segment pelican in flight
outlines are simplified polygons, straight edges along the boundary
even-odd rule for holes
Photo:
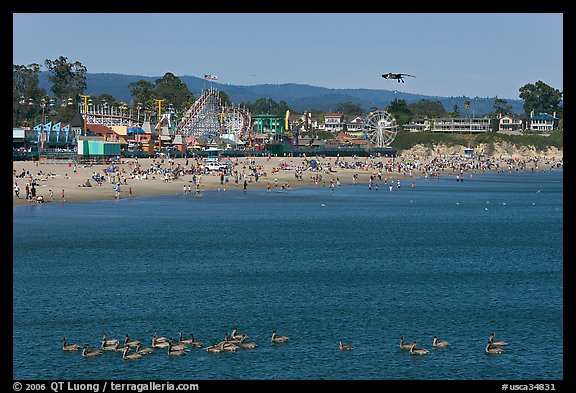
[[[402,82],[403,83],[405,82],[404,79],[405,76],[414,77],[413,75],[401,73],[388,73],[386,74],[382,74],[382,77],[386,79],[395,79],[399,82],[398,83]]]

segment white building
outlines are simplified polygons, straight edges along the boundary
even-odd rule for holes
[[[439,118],[433,120],[433,124],[431,130],[432,132],[468,134],[490,132],[496,131],[498,126],[498,119],[484,118]]]
[[[541,113],[535,116],[533,110],[530,114],[530,119],[528,119],[527,130],[533,131],[546,132],[550,132],[557,128],[558,128],[559,120],[556,116],[556,111],[552,115],[545,113]]]
[[[403,129],[410,132],[415,132],[430,131],[432,126],[432,121],[428,119],[417,119],[403,125]]]
[[[345,123],[344,122],[344,114],[324,114],[324,123],[319,125],[319,129],[322,130],[334,132],[339,132],[344,130]]]

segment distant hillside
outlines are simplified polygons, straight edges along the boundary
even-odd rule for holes
[[[213,86],[219,90],[226,92],[234,104],[238,104],[249,101],[253,102],[259,98],[271,98],[277,102],[284,100],[292,110],[298,112],[314,109],[329,112],[339,103],[353,102],[368,110],[372,107],[385,108],[394,98],[403,99],[409,104],[423,99],[441,102],[446,111],[452,111],[454,105],[458,105],[460,112],[464,114],[464,101],[468,98],[470,102],[469,115],[480,116],[493,110],[494,97],[490,98],[452,97],[429,96],[417,94],[398,92],[391,90],[363,89],[331,89],[303,84],[269,84],[248,86],[221,84],[207,81],[201,78],[190,76],[178,76],[184,82],[197,99],[202,93],[203,89]],[[107,73],[86,73],[87,93],[97,96],[104,93],[110,94],[118,100],[128,102],[132,100],[128,85],[133,82],[143,79],[153,83],[162,76],[153,77]],[[522,100],[507,100],[515,113],[524,113]],[[42,71],[40,75],[40,86],[50,92],[50,85],[47,71]]]

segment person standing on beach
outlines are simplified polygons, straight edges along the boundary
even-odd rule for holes
[[[14,191],[18,199],[20,199],[20,194],[19,196],[20,188],[16,182],[14,185]]]
[[[49,193],[49,194],[52,202],[54,199],[54,194],[52,190],[50,188]]]
[[[132,189],[133,188],[129,187],[129,196],[132,197],[133,197]]]
[[[65,202],[65,191],[66,190],[62,189],[61,194],[61,198],[62,202]]]
[[[25,188],[25,199],[30,199],[30,188],[28,183],[26,183]]]
[[[243,190],[246,191],[247,191],[247,184],[248,186],[247,180],[244,180],[243,186]]]

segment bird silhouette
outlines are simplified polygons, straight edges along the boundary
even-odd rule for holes
[[[386,74],[382,74],[382,77],[385,79],[395,79],[399,82],[398,83],[402,82],[403,83],[405,82],[404,79],[405,76],[414,77],[413,75],[401,73],[388,73]]]

